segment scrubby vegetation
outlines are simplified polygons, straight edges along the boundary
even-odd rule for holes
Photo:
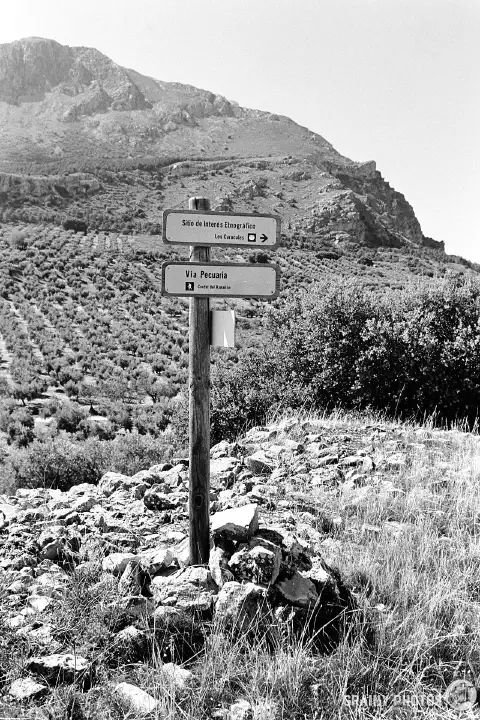
[[[69,576],[62,596],[43,612],[37,626],[51,628],[53,638],[96,662],[95,685],[85,692],[79,677],[70,685],[59,683],[46,698],[28,703],[49,717],[121,720],[126,715],[116,704],[113,688],[121,680],[136,684],[160,701],[157,717],[194,719],[226,716],[231,703],[241,703],[265,720],[358,720],[418,718],[445,720],[466,716],[449,707],[444,692],[453,681],[463,678],[477,687],[480,657],[478,649],[479,617],[478,609],[480,557],[478,541],[479,491],[479,437],[454,430],[447,432],[408,423],[384,423],[372,416],[336,413],[331,415],[290,418],[287,439],[308,445],[311,436],[327,451],[334,446],[341,456],[359,452],[376,460],[368,474],[357,467],[318,468],[309,474],[300,469],[312,455],[287,456],[281,461],[282,477],[269,484],[276,487],[275,499],[288,498],[289,527],[337,567],[360,603],[355,630],[329,655],[317,655],[308,639],[275,634],[275,628],[253,620],[250,634],[233,634],[217,623],[190,622],[170,645],[168,627],[143,615],[126,615],[116,599],[116,581],[102,573],[103,548],[81,547],[80,560],[88,560],[87,567]],[[28,640],[5,623],[0,634],[1,687],[6,689],[19,676],[32,654],[43,650],[41,638]],[[166,685],[160,674],[166,651],[169,658],[193,671],[193,683],[181,692]],[[141,631],[141,642],[118,648],[114,636],[128,621]],[[8,699],[2,696],[0,707],[5,717],[18,717]],[[7,604],[11,595],[7,581],[0,583],[0,602]],[[262,517],[269,517],[268,507],[262,506]]]
[[[434,414],[441,423],[465,417],[472,428],[477,418],[479,377],[478,348],[479,293],[474,271],[429,248],[406,249],[351,247],[341,251],[326,241],[302,239],[295,234],[284,237],[282,246],[268,253],[214,249],[212,259],[276,262],[281,268],[281,297],[271,304],[248,299],[229,302],[237,310],[237,350],[212,350],[212,441],[233,437],[277,409],[322,409],[336,407],[377,410],[392,416],[420,418]],[[161,440],[168,427],[178,452],[186,448],[186,388],[188,357],[188,300],[161,297],[161,261],[181,257],[173,248],[144,237],[80,234],[57,227],[32,226],[20,227],[5,226],[0,229],[0,436],[12,451],[20,452],[33,442],[44,443],[61,437],[76,445],[90,438],[108,444],[131,432]],[[21,476],[10,466],[9,481]]]
[[[410,286],[404,290],[380,294],[366,289],[357,282],[326,281],[270,311],[266,323],[267,340],[262,348],[245,351],[232,369],[224,365],[217,367],[213,384],[214,402],[213,420],[216,437],[228,435],[232,437],[248,423],[261,423],[273,409],[284,408],[316,410],[337,407],[379,411],[390,416],[420,419],[434,416],[440,424],[465,420],[471,429],[476,426],[480,408],[480,284],[476,281],[447,277],[440,280]]]

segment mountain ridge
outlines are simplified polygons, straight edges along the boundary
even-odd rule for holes
[[[168,83],[122,67],[95,48],[71,47],[43,38],[27,38],[0,46],[0,205],[3,219],[61,222],[67,216],[85,216],[102,230],[112,229],[112,220],[100,218],[106,206],[120,213],[132,231],[158,232],[160,209],[179,204],[185,196],[199,194],[216,198],[217,209],[247,211],[272,212],[283,216],[286,235],[336,242],[400,247],[410,243],[444,249],[443,243],[425,237],[411,204],[384,180],[373,161],[355,162],[340,154],[325,138],[288,118],[266,111],[244,108],[220,95],[179,83]],[[91,173],[88,192],[79,191],[80,184],[70,177],[79,173]],[[135,177],[122,177],[122,172],[136,173]],[[250,186],[245,187],[245,174],[249,175]],[[51,178],[50,183],[33,178]]]

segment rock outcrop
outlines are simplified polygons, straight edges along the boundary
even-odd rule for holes
[[[166,83],[122,67],[94,48],[68,47],[44,38],[28,38],[0,46],[0,170],[6,174],[0,179],[0,203],[25,208],[25,200],[48,196],[55,208],[62,199],[64,207],[99,190],[92,178],[77,179],[68,173],[81,170],[93,174],[143,167],[163,167],[176,191],[171,194],[175,205],[184,194],[182,180],[199,174],[205,182],[212,176],[212,197],[217,191],[222,170],[236,181],[233,193],[229,182],[223,189],[230,194],[218,198],[218,209],[268,212],[282,215],[285,227],[293,237],[314,237],[332,242],[348,242],[393,246],[410,243],[443,249],[424,237],[413,210],[402,194],[395,191],[382,177],[374,161],[354,162],[338,153],[327,140],[281,115],[244,108],[214,93],[178,83]],[[245,165],[251,169],[249,180],[245,183]],[[118,198],[115,181],[110,193]],[[268,188],[269,175],[276,181]],[[136,207],[144,219],[145,209]],[[56,181],[51,175],[67,176]],[[153,212],[158,215],[158,198]],[[261,198],[262,208],[254,206]],[[133,178],[122,178],[129,185]]]

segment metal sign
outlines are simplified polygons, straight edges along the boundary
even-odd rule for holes
[[[194,210],[164,210],[163,215],[163,230],[162,237],[164,242],[174,244],[209,246],[211,245],[275,247],[280,240],[280,219],[273,215],[240,214],[227,212],[198,212]]]
[[[277,297],[279,292],[280,271],[278,265],[260,264],[234,264],[214,262],[207,263],[185,262],[167,262],[162,265],[162,295],[169,296],[198,297],[226,296],[231,297],[250,297],[270,299]]]

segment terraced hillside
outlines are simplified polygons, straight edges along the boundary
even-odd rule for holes
[[[17,400],[43,406],[50,399],[70,398],[92,408],[92,412],[110,415],[106,408],[114,404],[152,414],[159,412],[164,423],[164,411],[186,386],[188,359],[188,299],[161,297],[161,264],[166,259],[179,259],[187,250],[163,245],[158,237],[93,234],[82,235],[56,227],[26,226],[21,230],[5,225],[0,230],[0,382],[4,393],[13,393]],[[212,250],[212,260],[276,262],[281,269],[281,294],[274,304],[281,304],[294,292],[309,288],[316,280],[334,273],[342,283],[351,277],[361,277],[367,287],[402,287],[416,277],[428,278],[448,272],[471,273],[475,271],[432,249],[412,247],[410,253],[393,248],[379,248],[346,253],[329,243],[314,244],[285,237],[283,245],[267,253],[256,253],[236,249]],[[246,299],[224,301],[219,299],[212,302],[216,308],[231,307],[237,312],[237,349],[213,351],[214,362],[219,352],[233,360],[240,348],[264,342],[262,323],[268,303]]]

